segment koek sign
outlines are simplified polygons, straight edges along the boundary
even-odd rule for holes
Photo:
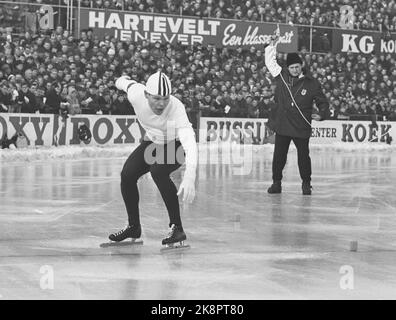
[[[349,123],[342,123],[342,136],[341,141],[346,142],[363,142],[367,141],[372,142],[386,142],[391,136],[392,123],[381,123],[376,125],[372,123],[366,122],[351,122]]]
[[[390,38],[391,39],[381,39],[380,48],[380,52],[383,53],[387,53],[396,54],[396,34],[392,34]]]

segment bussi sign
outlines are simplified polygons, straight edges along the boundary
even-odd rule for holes
[[[273,24],[221,19],[186,17],[167,15],[158,15],[146,13],[111,11],[104,11],[92,9],[81,9],[80,19],[81,23],[81,29],[86,29],[91,28],[100,37],[109,35],[123,41],[130,39],[134,42],[140,42],[145,39],[151,42],[180,43],[186,45],[202,44],[203,45],[214,45],[218,47],[241,47],[262,46],[269,41],[277,26]],[[280,25],[281,37],[280,43],[278,47],[281,52],[292,52],[297,51],[297,28],[289,25]]]
[[[377,32],[370,32],[350,30],[335,29],[333,32],[333,52],[336,53],[342,52],[345,53],[368,54],[372,54],[387,53],[396,54],[396,35],[392,35],[390,39],[383,39],[381,33]]]
[[[372,143],[370,144],[388,143],[396,139],[395,135],[396,133],[392,122],[381,122],[373,123],[369,121],[342,121],[326,120],[318,122],[312,122],[311,137],[310,141],[314,144],[321,144],[342,143],[351,144]],[[268,129],[266,125],[267,119],[257,119],[219,118],[201,117],[200,122],[200,126],[199,139],[200,143],[223,142],[227,142],[249,144],[259,144],[272,143],[271,140],[272,131]]]

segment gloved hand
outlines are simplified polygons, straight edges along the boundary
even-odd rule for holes
[[[192,179],[186,178],[188,179],[183,179],[183,180],[180,186],[177,194],[178,196],[183,194],[183,202],[187,202],[190,203],[194,200],[195,196],[195,189],[194,180]]]

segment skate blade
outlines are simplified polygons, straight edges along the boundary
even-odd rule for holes
[[[183,251],[189,249],[190,249],[190,245],[182,243],[176,244],[178,243],[173,243],[175,244],[171,244],[165,245],[162,249],[161,247],[161,252],[178,251]]]
[[[130,246],[139,245],[143,245],[143,240],[139,239],[131,239],[133,240],[129,240],[118,242],[113,242],[113,241],[105,243],[100,244],[101,249],[102,248],[111,247],[119,247]]]

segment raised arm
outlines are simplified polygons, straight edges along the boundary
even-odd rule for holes
[[[276,45],[270,44],[265,49],[265,64],[267,68],[273,77],[274,77],[278,76],[281,72],[282,70],[281,66],[279,66],[276,60]]]

